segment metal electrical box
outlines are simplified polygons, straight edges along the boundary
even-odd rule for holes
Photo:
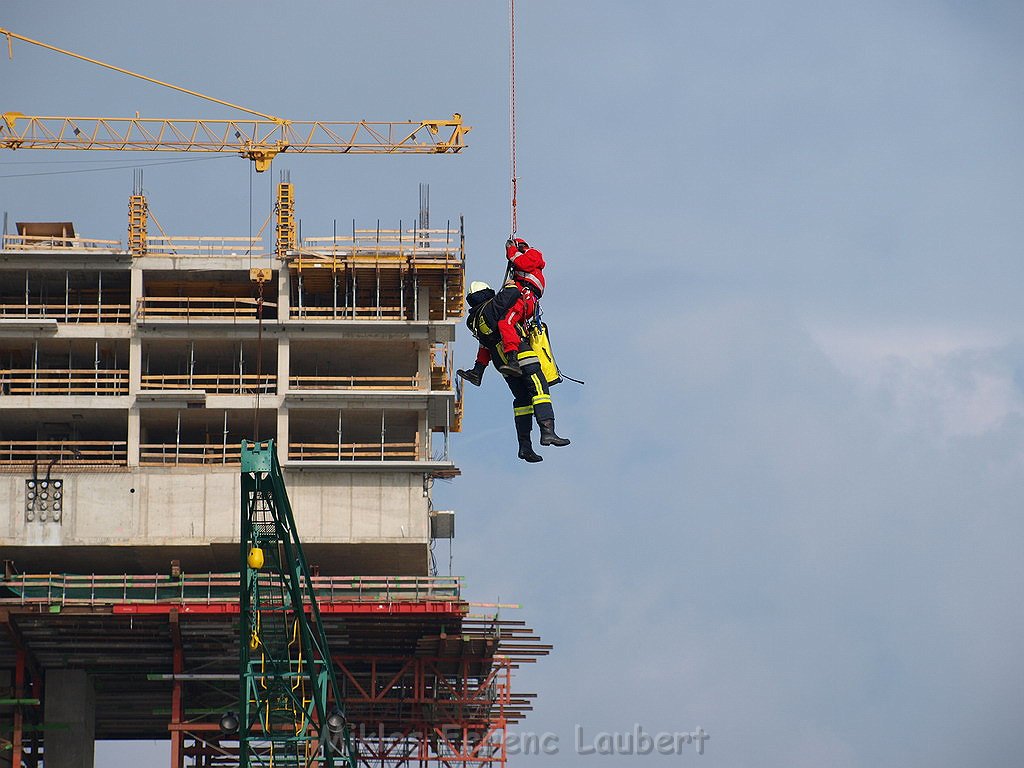
[[[454,511],[432,511],[430,515],[430,534],[432,539],[455,539],[455,515]]]

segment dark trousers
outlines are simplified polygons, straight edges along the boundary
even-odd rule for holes
[[[538,358],[526,342],[521,345],[518,355],[519,363],[523,373],[520,377],[503,376],[513,396],[513,406],[517,435],[521,439],[529,439],[532,428],[532,421],[535,417],[538,422],[555,418],[553,406],[547,382],[541,370]],[[491,348],[492,361],[495,366],[508,359],[500,346]]]

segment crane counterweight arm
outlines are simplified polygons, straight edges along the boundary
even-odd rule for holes
[[[274,156],[282,152],[317,154],[422,154],[457,153],[465,147],[465,135],[470,129],[457,112],[450,119],[395,122],[354,121],[350,122],[180,119],[176,118],[129,118],[30,116],[11,111],[2,113],[0,128],[0,148],[14,149],[85,150],[126,150],[192,152],[232,152],[253,160],[257,171],[266,170]]]

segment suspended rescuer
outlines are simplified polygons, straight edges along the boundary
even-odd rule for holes
[[[519,291],[521,301],[513,303],[499,323],[499,328],[503,349],[510,361],[504,368],[499,367],[503,374],[520,375],[517,353],[525,339],[525,334],[520,333],[521,328],[534,321],[539,321],[539,300],[543,294],[546,284],[542,269],[546,266],[542,254],[538,249],[530,247],[524,239],[517,238],[506,241],[506,256],[508,260],[506,275],[506,287],[511,282]]]
[[[480,343],[475,365],[471,370],[458,370],[457,375],[478,387],[488,364],[492,361],[502,374],[513,396],[514,419],[519,446],[518,457],[529,462],[538,462],[544,459],[533,450],[531,437],[532,421],[536,418],[541,434],[541,445],[567,446],[570,441],[557,435],[554,430],[554,411],[547,380],[541,369],[540,360],[528,341],[519,335],[520,319],[531,322],[536,310],[529,311],[519,286],[513,278],[497,293],[485,283],[473,282],[467,300],[470,307],[467,325]],[[516,345],[508,352],[506,334],[501,325],[510,317],[515,318]]]

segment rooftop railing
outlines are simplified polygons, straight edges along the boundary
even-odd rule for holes
[[[351,234],[327,237],[309,237],[302,240],[293,260],[301,266],[329,263],[357,262],[363,260],[406,260],[417,265],[428,265],[432,263],[439,265],[460,264],[464,261],[464,248],[461,233],[456,229],[354,229]]]
[[[234,237],[161,236],[147,236],[145,256],[194,257],[262,257],[270,255],[266,250],[262,238]]]
[[[101,251],[122,250],[122,245],[120,241],[91,238],[48,236],[33,236],[13,234],[7,234],[2,237],[2,250],[20,251],[25,250],[41,250],[64,249],[84,251]]]

